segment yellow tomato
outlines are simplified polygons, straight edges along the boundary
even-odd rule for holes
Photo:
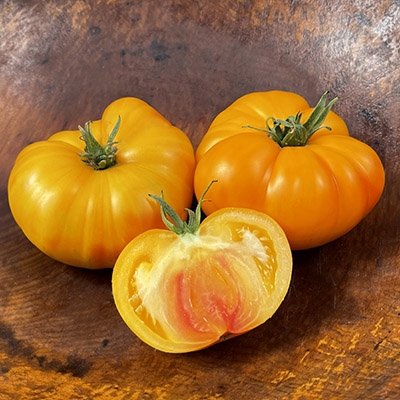
[[[101,119],[75,131],[63,131],[55,134],[45,141],[33,143],[21,151],[17,158],[9,178],[8,191],[10,208],[16,221],[30,241],[50,257],[73,266],[95,269],[113,267],[120,252],[130,240],[147,229],[163,226],[158,207],[149,199],[148,194],[163,190],[168,201],[179,210],[190,207],[193,197],[194,150],[187,136],[146,103],[138,99],[126,97],[115,101],[107,107]]]
[[[170,207],[163,217],[171,230],[157,229],[147,231],[133,239],[120,254],[113,271],[112,286],[116,307],[129,328],[143,341],[161,351],[176,353],[195,351],[246,332],[260,325],[273,315],[285,297],[290,283],[292,267],[291,251],[284,232],[274,220],[263,213],[244,208],[226,208],[213,213],[200,224],[200,206],[195,213],[191,212],[188,223],[183,223]],[[167,205],[159,197],[164,211]],[[166,220],[167,214],[176,225]]]
[[[197,164],[195,174],[195,192],[198,197],[211,179],[216,179],[220,183],[210,189],[208,195],[209,201],[203,204],[203,211],[208,215],[223,207],[246,207],[264,212],[276,220],[284,230],[293,249],[305,249],[325,244],[345,234],[360,222],[375,206],[383,192],[385,177],[383,166],[376,152],[366,144],[350,136],[343,119],[330,110],[335,100],[326,105],[326,93],[314,109],[300,96],[289,92],[273,91],[249,94],[237,100],[215,118],[202,140],[196,152]]]

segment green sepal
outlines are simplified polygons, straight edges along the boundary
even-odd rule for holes
[[[190,234],[194,234],[198,231],[201,221],[202,214],[201,211],[201,204],[205,201],[204,197],[207,192],[213,183],[218,182],[214,180],[209,183],[200,198],[196,207],[195,211],[185,208],[188,213],[188,218],[187,222],[182,220],[174,209],[165,201],[163,191],[161,193],[161,197],[153,194],[149,194],[150,197],[154,199],[160,204],[161,216],[164,223],[169,230],[179,235]]]
[[[116,135],[119,129],[121,120],[119,115],[117,121],[112,130],[105,145],[103,147],[93,135],[90,121],[85,123],[84,127],[78,126],[79,131],[82,135],[82,139],[85,143],[85,147],[84,149],[85,153],[79,154],[83,159],[82,161],[89,166],[96,170],[102,170],[110,167],[116,164],[116,156],[117,148],[114,144],[118,143],[114,141]]]
[[[305,146],[314,133],[323,128],[330,130],[332,129],[328,126],[324,126],[322,125],[328,114],[331,110],[334,104],[338,100],[338,96],[326,104],[329,91],[326,91],[321,97],[306,122],[302,123],[301,120],[302,113],[298,112],[295,116],[290,116],[283,120],[271,116],[266,119],[266,128],[261,128],[250,126],[244,126],[250,128],[268,133],[269,137],[282,147],[289,146]],[[272,122],[272,126],[270,126],[270,122]]]

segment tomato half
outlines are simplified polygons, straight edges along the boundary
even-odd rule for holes
[[[193,228],[177,232],[157,229],[148,231],[138,236],[122,251],[113,270],[112,287],[116,307],[129,328],[144,342],[161,351],[176,353],[196,351],[231,337],[247,332],[263,323],[274,314],[286,295],[291,278],[292,264],[291,251],[284,232],[274,220],[263,213],[248,209],[236,208],[226,208],[213,213],[201,223],[189,223]]]
[[[191,206],[193,195],[194,150],[188,137],[142,100],[128,97],[116,100],[107,107],[101,119],[93,122],[79,130],[58,132],[45,141],[33,143],[21,151],[10,174],[8,186],[9,205],[16,221],[30,241],[42,251],[54,259],[73,266],[95,269],[113,267],[119,253],[131,239],[147,229],[163,226],[158,207],[147,195],[163,189],[167,200],[180,211]],[[83,134],[86,139],[86,144],[82,139]]]
[[[272,91],[249,94],[237,100],[215,118],[202,140],[196,152],[197,164],[195,174],[195,192],[198,197],[211,179],[216,179],[220,183],[211,188],[207,196],[210,201],[203,203],[203,211],[208,215],[223,207],[241,207],[252,208],[266,213],[276,220],[284,230],[293,249],[304,249],[319,246],[342,236],[358,224],[375,206],[383,192],[385,177],[383,166],[376,152],[366,144],[350,136],[345,121],[331,110],[333,103],[325,104],[326,93],[314,109],[300,96],[291,92]]]

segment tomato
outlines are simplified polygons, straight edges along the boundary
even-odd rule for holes
[[[49,256],[61,262],[74,266],[93,269],[112,268],[121,251],[130,240],[145,230],[163,226],[158,206],[148,197],[148,193],[164,190],[166,198],[176,208],[182,210],[192,204],[193,198],[194,149],[188,137],[145,102],[136,98],[127,97],[116,100],[107,107],[101,119],[85,125],[78,130],[57,132],[47,140],[33,143],[21,151],[10,174],[8,186],[9,205],[15,220],[30,241]]]
[[[245,207],[265,212],[278,222],[284,230],[293,250],[312,248],[329,242],[345,234],[358,224],[375,206],[382,194],[385,180],[384,168],[376,152],[366,144],[350,136],[345,121],[331,110],[336,98],[326,105],[327,92],[323,95],[315,108],[310,108],[305,99],[295,93],[278,91],[252,93],[241,97],[218,115],[211,124],[196,150],[195,191],[198,197],[212,178],[218,180],[219,184],[211,188],[208,195],[209,201],[203,204],[203,211],[208,215],[223,207]]]
[[[116,307],[126,324],[142,341],[161,351],[175,353],[195,351],[212,345],[218,342],[244,333],[260,325],[273,315],[285,297],[290,283],[292,267],[291,251],[284,232],[274,220],[265,214],[254,210],[239,208],[227,208],[217,211],[200,222],[202,197],[195,212],[190,211],[188,223],[183,223],[162,198],[152,196],[161,203],[165,221],[170,230],[154,229],[143,233],[131,241],[120,254],[112,274],[112,288]],[[171,218],[172,222],[167,219],[167,215]]]

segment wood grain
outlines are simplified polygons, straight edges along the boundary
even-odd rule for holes
[[[223,1],[158,0],[152,1],[51,0],[44,2],[7,0],[0,3],[0,107],[3,116],[0,181],[0,399],[240,399],[396,399],[400,390],[400,228],[400,115],[399,56],[400,36],[400,5],[398,1],[255,0]],[[44,140],[59,129],[72,129],[88,120],[99,118],[106,104],[127,94],[144,99],[187,133],[196,147],[214,116],[242,94],[269,89],[296,90],[313,104],[326,89],[341,99],[334,109],[346,119],[352,135],[370,144],[383,159],[388,179],[383,197],[372,213],[345,237],[319,248],[295,253],[293,281],[287,298],[272,319],[252,332],[197,353],[181,355],[161,354],[139,341],[122,322],[113,303],[110,284],[111,271],[84,271],[50,260],[29,243],[11,217],[7,202],[7,179],[17,153],[31,141]]]

